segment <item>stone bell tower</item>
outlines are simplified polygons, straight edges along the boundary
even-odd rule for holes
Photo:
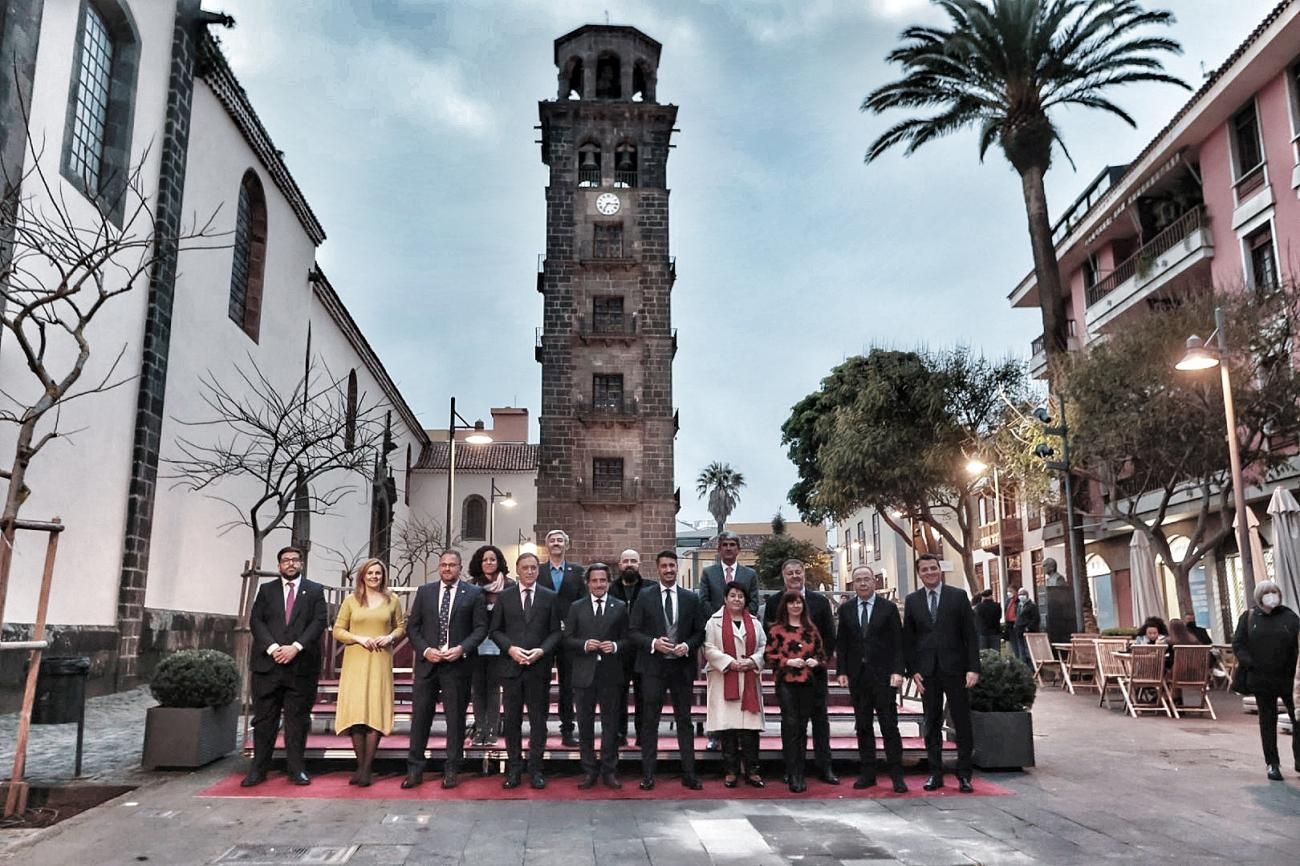
[[[536,285],[544,297],[543,325],[537,336],[536,356],[542,367],[537,528],[539,545],[546,530],[562,527],[571,537],[573,561],[615,563],[620,552],[629,546],[640,551],[647,575],[653,575],[653,554],[675,545],[674,439],[678,425],[672,397],[672,363],[677,345],[669,311],[676,266],[669,253],[666,163],[678,108],[655,101],[660,44],[633,27],[586,25],[557,39],[553,46],[558,75],[558,98],[539,102],[542,160],[549,168],[546,253]]]

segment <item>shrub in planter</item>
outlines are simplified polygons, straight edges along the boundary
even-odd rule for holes
[[[237,736],[239,675],[234,660],[227,654],[213,650],[181,650],[167,657],[159,664],[150,690],[161,706],[150,708],[147,713],[142,765],[147,769],[158,767],[199,767],[234,750]]]
[[[1018,659],[1002,656],[990,649],[981,653],[981,678],[970,694],[974,740],[973,763],[982,768],[1006,768],[1034,766],[1034,753],[1031,708],[1036,696],[1036,684],[1030,667]]]

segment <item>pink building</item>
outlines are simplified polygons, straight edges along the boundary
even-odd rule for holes
[[[1071,348],[1081,347],[1147,311],[1175,301],[1189,286],[1258,287],[1300,277],[1300,3],[1289,0],[1279,3],[1130,164],[1108,167],[1061,216],[1054,230],[1062,276],[1071,291]],[[1102,625],[1124,625],[1128,580],[1127,533],[1102,530],[1088,544],[1087,566]],[[1218,596],[1238,580],[1236,554],[1203,565],[1192,578],[1198,618],[1203,623],[1220,623]],[[1038,310],[1037,282],[1032,272],[1009,295],[1012,307]],[[1033,343],[1032,373],[1042,376],[1045,366],[1041,337]],[[1256,515],[1268,525],[1260,500],[1269,490],[1248,490]],[[1236,601],[1225,601],[1222,611],[1236,616]],[[1172,591],[1167,594],[1171,614],[1178,606]]]

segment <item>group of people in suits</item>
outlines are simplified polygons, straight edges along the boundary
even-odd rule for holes
[[[347,721],[359,762],[351,783],[367,786],[378,739],[392,730],[392,648],[405,634],[415,654],[410,743],[403,789],[422,785],[429,737],[437,705],[442,703],[447,733],[442,787],[456,787],[463,756],[469,693],[478,648],[489,639],[500,655],[495,668],[503,699],[507,765],[503,787],[542,787],[552,669],[558,671],[561,737],[581,751],[582,787],[618,787],[617,749],[627,743],[629,690],[633,697],[632,725],[641,754],[641,790],[655,788],[661,716],[670,700],[684,787],[699,791],[691,708],[702,654],[708,691],[706,730],[724,753],[724,785],[765,785],[758,764],[758,733],[764,728],[761,671],[770,666],[776,681],[788,786],[793,793],[805,790],[807,728],[813,729],[813,763],[822,781],[839,784],[832,768],[827,701],[831,660],[838,657],[838,682],[852,694],[861,762],[856,789],[876,784],[876,723],[884,737],[886,764],[896,791],[904,792],[896,692],[909,675],[923,700],[930,775],[927,791],[943,786],[942,737],[945,702],[957,734],[959,788],[970,792],[971,725],[967,692],[979,678],[978,640],[966,592],[943,584],[939,558],[923,554],[916,563],[922,587],[907,597],[901,618],[894,602],[876,595],[876,575],[865,564],[852,571],[854,596],[835,611],[826,596],[806,588],[803,562],[789,559],[783,566],[784,590],[769,597],[759,620],[757,574],[738,562],[739,538],[728,532],[719,537],[719,561],[704,570],[697,593],[678,585],[678,556],[670,549],[655,555],[655,581],[642,578],[637,551],[623,551],[616,570],[601,562],[582,568],[565,560],[568,536],[558,530],[547,534],[547,562],[528,552],[515,561],[515,581],[504,581],[504,561],[485,587],[461,579],[461,554],[451,549],[438,558],[439,581],[418,588],[406,619],[389,591],[383,563],[369,560],[358,572],[356,590],[341,606],[333,635],[345,647],[337,719]],[[276,556],[281,580],[261,586],[253,610],[254,756],[244,786],[264,782],[282,715],[288,774],[294,784],[310,784],[303,760],[327,614],[322,586],[301,577],[302,553],[289,546]],[[523,718],[530,724],[527,759],[522,744]]]

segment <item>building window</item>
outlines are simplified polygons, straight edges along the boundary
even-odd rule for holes
[[[1236,184],[1236,195],[1239,202],[1263,185],[1265,180],[1263,153],[1256,107],[1253,101],[1235,115],[1230,122],[1230,129],[1233,153]]]
[[[1030,551],[1030,559],[1033,583],[1037,587],[1041,587],[1045,586],[1045,578],[1043,562],[1044,560],[1044,551],[1042,548]]]
[[[619,374],[594,374],[593,379],[593,394],[592,401],[594,410],[609,412],[621,412],[624,404],[623,376]]]
[[[482,496],[475,494],[465,498],[462,508],[462,537],[466,540],[485,540],[487,523],[487,502]]]
[[[593,142],[589,142],[579,147],[578,184],[579,188],[592,188],[599,187],[601,183],[601,148],[599,144]]]
[[[584,86],[584,65],[581,57],[572,57],[568,63],[564,96],[568,99],[582,99]]]
[[[1009,554],[1006,559],[1006,564],[1007,572],[1006,577],[1008,589],[1013,585],[1021,585],[1023,577],[1022,572],[1023,567],[1022,554],[1017,552],[1016,554]]]
[[[358,394],[358,383],[355,368],[349,372],[346,389],[345,428],[344,427],[345,448],[349,450],[355,448],[356,441]]]
[[[612,53],[603,53],[597,58],[596,75],[596,99],[621,99],[621,62],[619,57]]]
[[[409,506],[410,502],[411,474],[413,462],[413,450],[412,445],[408,443],[406,451],[403,498],[405,505]]]
[[[981,587],[985,585],[984,576],[985,571],[983,563],[977,563],[974,565],[975,581],[975,585]]]
[[[638,173],[637,150],[636,145],[629,143],[624,143],[617,146],[615,150],[615,187],[629,188],[638,186]]]
[[[248,170],[241,183],[236,213],[228,315],[254,342],[258,342],[263,290],[263,275],[266,252],[267,220],[265,199],[261,183],[255,172]]]
[[[1258,293],[1266,293],[1278,287],[1278,273],[1270,225],[1265,225],[1245,238],[1250,279],[1252,288]]]
[[[621,223],[598,223],[593,225],[593,258],[600,259],[619,259],[624,257],[623,242],[623,227]]]
[[[881,522],[879,513],[872,512],[872,539],[873,559],[878,560],[882,559],[881,542]]]
[[[94,202],[116,223],[120,223],[125,206],[125,195],[130,173],[130,140],[139,53],[139,38],[129,12],[118,0],[82,0],[79,17],[64,137],[62,175]]]
[[[593,325],[593,332],[597,334],[620,334],[628,331],[625,325],[624,314],[624,298],[620,296],[597,296],[592,299]]]
[[[857,563],[862,565],[865,561],[865,530],[863,521],[857,523],[856,541],[857,551]]]
[[[624,483],[623,476],[624,462],[622,458],[593,458],[593,491],[623,491]]]

